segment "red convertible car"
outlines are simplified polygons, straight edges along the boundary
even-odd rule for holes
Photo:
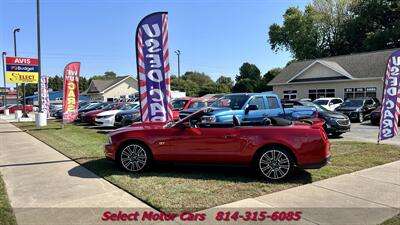
[[[323,129],[324,120],[314,119],[301,122],[296,122],[275,118],[266,118],[262,121],[243,122],[233,115],[233,122],[227,123],[203,123],[201,119],[203,115],[211,111],[211,108],[204,108],[175,123],[135,123],[131,126],[119,129],[109,134],[109,142],[105,146],[105,152],[106,158],[116,161],[123,169],[133,172],[139,172],[149,168],[154,161],[186,162],[199,163],[217,163],[253,165],[261,175],[270,180],[277,180],[287,178],[292,174],[295,167],[310,169],[320,168],[328,163],[331,154],[329,141]]]

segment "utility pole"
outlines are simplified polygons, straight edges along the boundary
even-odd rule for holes
[[[37,35],[38,61],[38,93],[39,109],[39,113],[41,113],[43,112],[42,101],[41,80],[41,54],[40,35],[40,4],[39,0],[36,1],[37,19]]]
[[[4,83],[4,90],[5,88],[4,97],[4,109],[6,109],[7,103],[7,92],[6,81],[5,66],[5,62],[4,64],[6,54],[7,54],[6,52],[2,52],[2,65],[3,69]]]
[[[17,52],[16,37],[16,33],[20,31],[20,28],[16,28],[16,30],[15,28],[13,32],[14,36],[13,35],[14,39],[14,56],[17,57]],[[16,83],[16,95],[17,111],[19,108],[19,98],[18,87],[18,83]]]
[[[180,77],[180,57],[181,51],[179,50],[175,50],[177,51],[174,51],[178,58],[178,80]]]

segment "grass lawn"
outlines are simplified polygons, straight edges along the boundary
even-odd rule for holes
[[[1,176],[0,174],[0,224],[5,225],[17,225],[16,220],[9,202],[5,186]]]
[[[381,224],[379,225],[399,225],[400,223],[400,214],[398,214],[392,218],[387,220]]]
[[[292,179],[286,182],[277,182],[271,183],[261,179],[249,168],[213,166],[160,165],[148,172],[141,174],[132,174],[121,170],[112,162],[105,160],[103,153],[103,145],[107,140],[107,136],[92,129],[86,129],[82,126],[68,125],[62,130],[60,123],[53,121],[48,121],[48,126],[41,129],[35,127],[34,123],[16,123],[17,126],[83,165],[83,166],[127,191],[155,208],[165,211],[177,212],[183,210],[199,210],[251,197],[255,197],[316,181],[398,160],[400,159],[400,146],[369,144],[371,143],[345,142],[336,142],[332,144],[333,162],[329,165],[318,170],[298,171]]]

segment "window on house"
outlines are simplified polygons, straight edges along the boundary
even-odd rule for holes
[[[360,87],[361,88],[345,88],[344,91],[344,98],[347,99],[362,99],[368,97],[376,97],[376,87],[368,87],[364,88]]]
[[[297,97],[297,90],[285,90],[283,93],[283,98],[286,99],[296,99]]]
[[[329,97],[335,97],[335,89],[310,89],[309,92],[309,98],[312,100],[314,100],[318,98]]]

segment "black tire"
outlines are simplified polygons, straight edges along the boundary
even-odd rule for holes
[[[344,133],[340,132],[333,132],[332,135],[334,137],[338,137]]]
[[[364,122],[365,118],[365,116],[360,112],[358,115],[358,120],[360,123]]]
[[[136,173],[145,171],[145,170],[149,169],[152,164],[153,159],[152,154],[148,147],[141,143],[132,141],[134,142],[129,142],[122,145],[119,149],[117,156],[116,161],[121,168],[127,171]]]
[[[283,180],[288,178],[293,175],[294,169],[294,160],[291,154],[285,149],[279,146],[271,146],[267,147],[258,153],[255,158],[254,165],[259,174],[265,178],[269,180],[274,181]]]

